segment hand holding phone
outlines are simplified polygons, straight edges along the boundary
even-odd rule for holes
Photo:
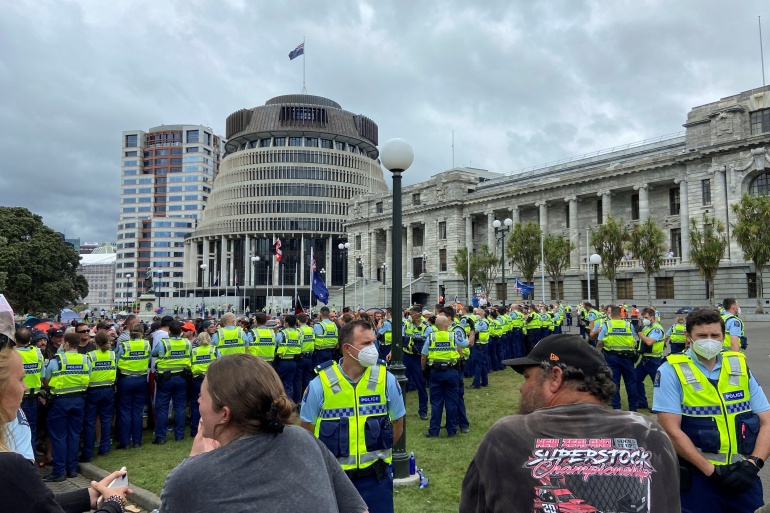
[[[105,498],[110,496],[109,490],[127,488],[128,486],[128,480],[126,467],[124,465],[119,472],[123,474],[118,476],[106,485],[106,489],[104,488],[106,478],[97,484],[96,486],[92,482],[92,486],[100,495],[95,503],[97,508],[101,507],[102,503]],[[121,495],[125,500],[125,492],[123,493],[116,493],[116,495]]]

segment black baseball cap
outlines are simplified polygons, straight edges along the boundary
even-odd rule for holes
[[[62,336],[64,335],[64,331],[60,329],[55,329],[50,332],[50,337],[57,337]]]
[[[521,373],[528,367],[539,366],[542,362],[553,363],[562,363],[582,370],[587,376],[596,374],[606,367],[606,363],[602,354],[577,335],[569,334],[555,334],[542,339],[535,346],[526,357],[504,360],[503,364],[512,367],[516,372]]]

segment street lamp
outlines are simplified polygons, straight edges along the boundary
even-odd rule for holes
[[[505,237],[510,231],[513,222],[510,218],[506,218],[502,223],[498,220],[493,221],[493,226],[495,229],[495,234],[496,238],[500,233],[500,237],[498,239],[501,243],[501,252],[502,282],[502,304],[504,308],[505,306],[507,298],[507,287],[505,275]],[[500,228],[504,224],[506,228]]]
[[[126,300],[126,310],[129,314],[128,309],[129,302],[128,297],[129,290],[128,292],[128,290],[130,287],[130,281],[133,275],[130,273],[128,273],[124,276],[126,276],[126,290],[125,294]]]
[[[346,287],[348,279],[348,250],[351,245],[347,242],[343,243],[339,243],[338,248],[342,253],[344,260],[344,271],[342,308],[345,309],[346,299]]]
[[[388,290],[387,287],[387,272],[388,268],[387,263],[383,263],[381,267],[382,268],[383,276],[383,284],[385,287],[385,292],[383,302],[383,307],[387,307]]]
[[[596,305],[598,308],[600,304],[599,295],[598,268],[602,261],[602,259],[600,255],[595,253],[590,256],[589,261],[590,265],[594,265],[594,278],[596,281]],[[589,289],[590,287],[590,281],[589,283]]]
[[[204,263],[199,266],[202,271],[201,282],[201,314],[203,319],[207,318],[206,317],[205,302],[205,289],[206,271],[208,268],[208,264]]]
[[[252,274],[252,285],[254,292],[254,302],[253,307],[255,314],[257,309],[256,300],[256,281],[257,265],[260,260],[260,256],[252,256],[251,260],[254,270]]]
[[[381,153],[382,164],[393,174],[393,214],[392,229],[393,237],[391,262],[393,268],[392,285],[392,346],[390,371],[394,374],[402,388],[402,393],[406,392],[406,383],[405,368],[403,364],[402,327],[403,322],[401,289],[402,277],[402,173],[409,168],[414,159],[414,153],[412,147],[404,139],[393,139],[384,144]],[[393,448],[393,459],[394,477],[400,479],[407,479],[409,475],[409,458],[406,451],[406,426],[403,434],[395,444]]]

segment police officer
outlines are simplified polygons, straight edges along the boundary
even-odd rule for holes
[[[391,449],[403,432],[404,403],[400,388],[394,376],[386,370],[385,362],[378,360],[378,352],[375,346],[375,336],[366,320],[353,320],[339,329],[339,343],[344,356],[339,364],[331,360],[316,368],[317,377],[313,379],[305,392],[300,413],[301,425],[325,444],[336,458],[366,503],[370,513],[394,513],[392,472],[388,468],[392,460]]]
[[[670,355],[660,369],[654,385],[653,410],[657,413],[659,422],[669,436],[680,458],[681,506],[684,513],[712,511],[727,512],[752,512],[763,505],[762,486],[758,474],[770,452],[770,405],[761,387],[747,367],[744,354],[738,351],[721,351],[726,328],[716,309],[704,308],[695,310],[686,317],[686,331],[691,347],[683,353]]]
[[[669,344],[671,353],[674,354],[683,352],[686,344],[686,338],[685,317],[682,315],[677,315],[675,324],[672,325],[666,333],[665,339]]]
[[[723,303],[724,314],[721,316],[725,324],[725,336],[723,344],[725,350],[737,351],[741,349],[745,350],[747,346],[743,322],[739,317],[741,309],[736,299],[732,298],[724,298]]]
[[[654,311],[650,308],[645,308],[641,311],[643,328],[638,334],[640,351],[642,357],[635,370],[636,375],[637,393],[637,408],[649,409],[644,383],[645,379],[649,376],[653,381],[657,373],[658,369],[663,362],[663,353],[665,348],[665,344],[663,328],[657,321]]]
[[[215,346],[222,356],[230,354],[244,354],[248,352],[248,347],[250,340],[250,335],[246,332],[240,326],[236,326],[236,315],[230,312],[228,312],[221,316],[221,326],[212,338],[211,345]]]
[[[595,325],[600,318],[599,313],[593,306],[589,301],[584,304],[584,324],[586,336],[589,342],[592,346],[596,346],[596,340],[591,338],[591,333],[595,330]]]
[[[474,314],[476,317],[476,338],[474,343],[471,347],[471,359],[473,363],[473,373],[474,377],[471,388],[477,389],[481,386],[488,387],[488,347],[490,334],[489,325],[486,319],[484,310],[479,309],[475,309]]]
[[[443,410],[446,409],[446,429],[449,437],[456,436],[458,420],[459,382],[461,380],[459,372],[459,361],[461,348],[469,346],[463,336],[457,337],[454,330],[448,331],[450,324],[450,319],[442,314],[437,317],[433,331],[429,334],[423,347],[421,361],[423,369],[428,370],[429,374],[431,413],[429,430],[425,433],[425,437],[439,437]]]
[[[526,325],[528,334],[527,343],[528,343],[527,350],[527,354],[539,342],[541,333],[541,319],[539,313],[534,305],[530,305],[529,312],[526,321]]]
[[[248,352],[253,355],[261,358],[270,363],[274,362],[276,344],[275,343],[275,329],[278,325],[273,321],[267,321],[267,315],[263,312],[255,312],[254,317],[256,325],[252,330],[252,341],[248,348]],[[268,325],[272,322],[272,326]]]
[[[386,308],[381,324],[377,327],[378,351],[380,359],[385,360],[390,352],[391,351],[392,337],[392,311],[390,308]]]
[[[295,403],[299,403],[302,391],[295,388],[295,377],[302,350],[301,333],[297,326],[297,318],[293,315],[286,315],[284,318],[285,327],[276,334],[276,357],[274,363],[274,367],[283,384],[287,396],[292,399]]]
[[[301,334],[301,355],[299,360],[295,377],[294,385],[300,396],[309,383],[314,377],[313,355],[315,346],[315,334],[312,327],[309,324],[309,317],[306,313],[301,313],[296,316]]]
[[[503,327],[496,308],[492,307],[489,310],[489,315],[488,319],[489,331],[488,356],[490,362],[489,371],[493,372],[501,370],[500,363],[503,359],[498,357],[502,344]]]
[[[117,449],[128,449],[132,440],[134,447],[142,446],[142,424],[143,414],[149,391],[147,379],[151,355],[150,344],[144,337],[144,330],[141,324],[136,324],[129,333],[129,340],[119,343],[116,349],[117,375],[118,411],[117,435],[118,441]]]
[[[511,310],[512,324],[512,345],[510,358],[516,358],[524,356],[524,335],[525,317],[522,306],[518,305],[514,305]]]
[[[325,306],[319,310],[320,322],[314,324],[313,328],[315,335],[315,342],[314,365],[319,365],[333,359],[333,352],[337,346],[338,340],[338,326],[330,317],[330,309]]]
[[[80,459],[81,462],[92,462],[95,439],[96,418],[98,414],[100,427],[100,436],[98,454],[103,455],[109,454],[115,393],[114,389],[117,373],[116,355],[111,348],[111,341],[107,331],[98,331],[95,336],[95,343],[98,349],[88,353],[92,368],[85,404],[83,446]]]
[[[78,352],[81,336],[76,333],[66,333],[62,347],[63,351],[55,355],[46,368],[46,376],[52,398],[52,402],[47,419],[47,428],[51,440],[53,457],[52,472],[43,479],[48,482],[62,482],[68,477],[73,478],[77,476],[79,443],[83,428],[86,391],[90,380],[91,367],[88,355]]]
[[[426,385],[422,371],[421,364],[421,356],[424,343],[424,333],[427,323],[422,317],[421,311],[419,307],[412,307],[409,311],[410,318],[405,319],[404,324],[402,329],[404,338],[403,347],[403,363],[405,367],[405,373],[409,382],[417,392],[418,396],[418,413],[421,420],[428,420],[427,411],[428,395],[427,397]]]
[[[155,401],[155,437],[152,443],[158,445],[165,444],[169,404],[173,399],[174,417],[174,433],[176,441],[183,440],[185,433],[185,428],[188,385],[188,381],[191,376],[190,371],[192,347],[190,341],[181,337],[182,332],[181,325],[178,321],[172,321],[169,325],[169,338],[162,339],[160,344],[152,352],[152,356],[157,357],[156,364],[156,379],[157,387]]]
[[[16,346],[21,356],[25,372],[24,381],[27,387],[21,406],[30,428],[31,432],[31,439],[32,447],[36,448],[36,434],[39,394],[41,390],[44,361],[44,356],[38,347],[32,344],[33,333],[27,328],[21,328],[15,331]],[[41,332],[35,330],[42,334],[45,339],[45,335]]]
[[[622,319],[620,307],[614,305],[610,307],[611,319],[603,325],[598,337],[597,349],[603,352],[608,366],[612,372],[612,379],[617,389],[610,402],[613,409],[620,409],[620,384],[621,376],[625,384],[628,400],[629,411],[636,411],[637,403],[637,397],[636,376],[634,368],[634,362],[637,357],[635,336],[635,332],[630,322]]]
[[[448,331],[454,334],[455,341],[464,340],[466,345],[458,347],[459,358],[458,363],[459,367],[458,372],[458,389],[457,412],[457,423],[462,433],[468,433],[470,426],[467,416],[464,394],[465,388],[463,371],[465,366],[469,364],[470,350],[470,346],[473,342],[468,339],[464,330],[460,323],[458,315],[451,306],[440,308],[440,314],[442,314],[450,320]]]
[[[208,337],[204,337],[195,348],[191,349],[191,362],[190,360],[192,378],[189,397],[190,401],[190,434],[193,439],[197,436],[200,419],[200,413],[198,399],[200,394],[200,390],[207,371],[210,364],[220,356],[219,352],[215,346],[211,344]],[[183,331],[195,330],[194,324],[187,322],[182,327]]]
[[[476,317],[473,313],[473,308],[465,305],[464,310],[459,309],[458,309],[457,314],[462,316],[459,321],[464,331],[466,339],[470,341],[472,346],[476,338],[476,328],[475,330]],[[464,350],[463,357],[464,357],[463,372],[463,377],[473,377],[473,365],[472,354],[469,348]],[[462,315],[463,310],[466,314]]]

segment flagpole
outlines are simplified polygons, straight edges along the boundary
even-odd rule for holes
[[[314,268],[313,270],[314,258],[313,246],[311,242],[310,260],[309,271],[309,298],[308,311],[311,318],[312,316],[312,294],[313,276]]]
[[[296,300],[298,297],[297,282],[298,284],[298,264],[299,263],[295,264],[295,271],[294,280],[295,284],[294,291],[294,295],[293,300]],[[296,305],[292,305],[293,308]]]
[[[307,93],[306,87],[305,76],[305,57],[306,53],[305,40],[305,36],[303,36],[303,76],[302,89],[302,93],[305,94]]]

